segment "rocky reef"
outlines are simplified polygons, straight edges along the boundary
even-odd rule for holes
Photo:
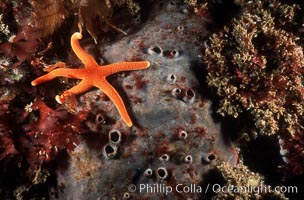
[[[191,13],[187,6],[169,3],[165,3],[161,5],[155,5],[147,21],[143,24],[138,26],[138,31],[108,44],[104,41],[100,49],[102,59],[110,63],[122,60],[150,60],[151,66],[146,70],[121,74],[110,80],[129,101],[129,109],[132,114],[135,127],[129,130],[118,115],[112,102],[103,100],[101,91],[92,91],[81,96],[78,109],[90,111],[93,121],[87,121],[90,132],[95,137],[94,142],[88,135],[71,155],[70,165],[67,171],[58,174],[58,184],[65,186],[63,192],[59,194],[59,199],[98,199],[124,198],[140,199],[144,198],[153,199],[165,198],[176,199],[191,197],[199,198],[201,194],[189,193],[166,193],[160,190],[158,194],[152,191],[141,189],[142,186],[162,184],[163,186],[175,188],[177,184],[189,185],[194,184],[201,185],[203,181],[203,176],[207,173],[217,157],[221,157],[233,165],[237,162],[237,156],[229,140],[225,140],[221,134],[220,124],[216,123],[212,118],[211,102],[204,97],[204,91],[197,77],[202,64],[199,57],[199,37],[204,37],[207,33],[204,27],[205,18]],[[95,126],[95,121],[99,114],[103,117],[103,124],[100,128]],[[137,191],[129,190],[132,185]],[[193,37],[194,33],[198,37]],[[86,193],[90,189],[90,194]]]
[[[282,2],[276,0],[258,1],[221,1],[179,0],[171,1],[151,0],[147,1],[125,0],[86,0],[74,1],[6,0],[0,3],[0,195],[0,199],[286,199],[303,198],[302,187],[295,182],[301,179],[303,172],[303,68],[304,64],[303,49],[303,6],[296,1]],[[112,101],[97,87],[77,96],[71,96],[62,106],[56,102],[55,96],[79,83],[76,79],[58,78],[35,87],[30,84],[32,80],[57,68],[82,68],[83,64],[71,50],[70,37],[75,31],[82,31],[83,37],[79,44],[101,65],[124,61],[150,61],[149,69],[118,73],[106,78],[122,97],[134,126],[128,127],[122,119]],[[256,161],[254,152],[272,165]],[[267,146],[267,151],[261,148]]]

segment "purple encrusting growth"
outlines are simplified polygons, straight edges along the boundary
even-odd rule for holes
[[[151,194],[144,192],[146,191],[130,193],[128,186],[133,183],[138,189],[141,184],[164,184],[173,188],[178,184],[188,185],[193,184],[201,186],[204,182],[204,176],[213,168],[215,159],[221,158],[233,165],[238,161],[235,151],[230,142],[225,141],[221,133],[221,126],[213,120],[212,116],[211,102],[203,97],[205,93],[197,78],[202,66],[199,56],[199,48],[203,37],[207,34],[205,29],[206,17],[196,15],[188,10],[185,5],[173,1],[168,3],[156,4],[147,21],[143,23],[137,32],[131,29],[129,35],[122,38],[113,43],[106,43],[101,45],[101,55],[106,62],[111,63],[126,60],[150,60],[151,67],[147,70],[119,74],[113,79],[109,79],[125,100],[135,126],[128,128],[120,118],[112,102],[107,100],[98,89],[85,94],[80,97],[78,108],[82,110],[88,110],[92,117],[85,121],[91,132],[83,137],[79,144],[71,154],[70,164],[67,170],[58,171],[58,184],[62,190],[58,195],[59,199],[121,199],[125,198],[140,199],[184,199],[188,197],[197,199],[204,194],[197,193],[179,193],[173,192],[167,195],[163,193]],[[57,198],[53,195],[52,200]]]

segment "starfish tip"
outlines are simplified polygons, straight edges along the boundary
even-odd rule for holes
[[[79,32],[75,32],[72,36],[72,38],[75,37],[78,39],[82,39],[82,34]]]
[[[132,127],[133,125],[134,124],[130,121],[131,122],[127,122],[125,123],[129,126],[127,127]]]
[[[32,86],[36,86],[37,85],[35,81],[32,81],[31,84]]]
[[[55,100],[60,104],[64,103],[63,102],[58,94],[57,96],[56,94]]]

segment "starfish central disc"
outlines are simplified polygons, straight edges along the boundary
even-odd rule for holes
[[[40,84],[51,80],[57,77],[64,77],[76,79],[81,79],[80,83],[73,87],[63,92],[60,96],[56,95],[56,101],[61,104],[66,100],[68,96],[73,95],[77,95],[82,93],[88,90],[93,87],[97,87],[107,95],[115,105],[125,123],[130,127],[133,125],[126,108],[124,103],[122,99],[118,93],[111,85],[106,79],[106,77],[112,74],[123,71],[127,71],[145,69],[149,67],[150,63],[149,61],[129,62],[120,62],[102,66],[99,66],[93,57],[83,50],[79,44],[78,40],[82,38],[82,33],[77,32],[72,35],[71,40],[71,45],[74,52],[80,60],[84,63],[85,67],[81,69],[63,68],[56,69],[36,79],[31,82],[32,86],[36,86]]]

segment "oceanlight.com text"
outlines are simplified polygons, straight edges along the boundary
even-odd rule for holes
[[[257,194],[274,192],[281,193],[298,193],[298,186],[278,186],[272,187],[268,185],[261,184],[256,186],[249,185],[245,186],[237,186],[231,185],[227,186],[225,185],[223,186],[219,184],[208,184],[203,187],[203,186],[195,184],[178,184],[174,186],[163,184],[165,183],[158,183],[156,184],[140,184],[137,186],[133,184],[129,185],[128,188],[129,192],[133,193],[136,192],[143,194],[144,193],[149,194],[158,193],[162,193],[167,195],[173,192],[176,193],[192,193],[194,194],[211,192],[218,193],[252,193]]]

